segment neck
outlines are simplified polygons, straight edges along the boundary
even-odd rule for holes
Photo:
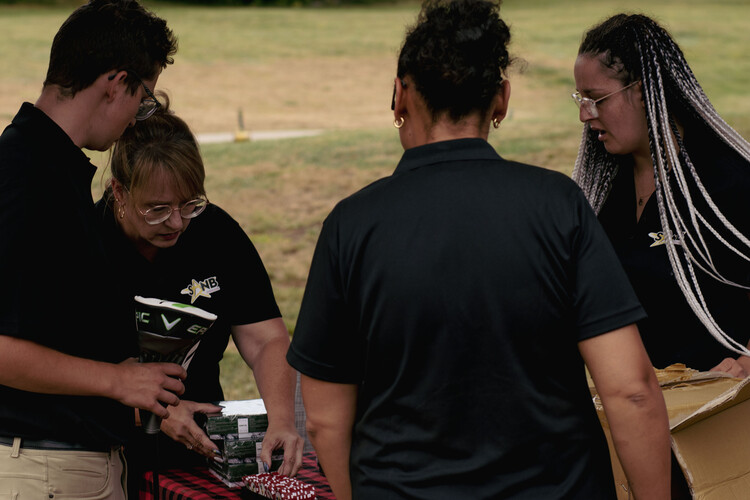
[[[139,237],[137,231],[127,223],[127,217],[124,218],[120,217],[120,213],[121,207],[119,203],[115,202],[114,209],[114,217],[118,227],[124,236],[140,255],[150,262],[154,262],[158,253],[159,249]]]
[[[90,116],[82,111],[90,108],[85,90],[79,92],[74,97],[64,96],[57,85],[49,85],[44,88],[34,106],[42,111],[64,131],[79,148],[85,147],[87,142],[87,136],[90,125]]]
[[[158,254],[158,248],[154,247],[151,245],[144,244],[140,245],[136,243],[136,249],[144,258],[150,262],[154,262]]]
[[[487,126],[483,132],[475,123],[467,124],[447,122],[439,122],[428,131],[427,136],[427,143],[431,143],[466,138],[479,138],[487,140],[489,132],[489,126]]]
[[[478,114],[474,114],[455,122],[444,116],[434,123],[428,113],[424,112],[419,114],[415,113],[410,114],[411,123],[407,132],[409,141],[403,145],[406,149],[427,144],[451,140],[470,138],[479,138],[487,140],[489,133],[489,121],[483,123]]]

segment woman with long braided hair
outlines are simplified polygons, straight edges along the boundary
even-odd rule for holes
[[[585,125],[573,177],[579,183],[611,240],[649,318],[637,323],[653,365],[660,368],[679,361],[694,369],[726,371],[738,376],[746,376],[750,370],[747,346],[750,335],[750,157],[750,145],[718,115],[701,88],[679,48],[665,29],[647,16],[618,14],[589,30],[582,39],[574,69],[577,92],[572,95],[580,109],[580,119]]]

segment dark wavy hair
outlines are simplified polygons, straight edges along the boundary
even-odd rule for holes
[[[507,47],[510,40],[510,30],[499,14],[500,0],[426,0],[415,25],[408,30],[398,59],[397,76],[402,79],[407,75],[413,80],[417,91],[423,98],[434,120],[446,114],[455,122],[476,110],[484,115],[498,91],[511,60]]]
[[[173,56],[177,50],[177,40],[165,21],[148,11],[135,0],[92,0],[74,11],[61,26],[55,37],[51,48],[49,64],[44,86],[58,85],[64,95],[71,96],[88,87],[101,75],[111,70],[128,70],[144,80],[152,80],[168,64],[173,64]],[[128,75],[129,90],[134,93],[141,84],[134,76]]]

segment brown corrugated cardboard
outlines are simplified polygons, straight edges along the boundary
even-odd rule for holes
[[[686,480],[695,500],[743,500],[750,497],[750,401],[750,378],[742,380],[730,379],[735,381],[735,385],[709,401],[696,411],[679,421],[670,421],[673,452],[683,470]]]
[[[656,370],[669,415],[673,452],[679,463],[694,500],[744,500],[750,497],[750,391],[750,379],[738,379],[714,372],[698,372],[678,364],[663,370]],[[595,404],[610,447],[618,500],[632,500],[626,478],[613,448],[607,422],[601,405],[595,396]]]

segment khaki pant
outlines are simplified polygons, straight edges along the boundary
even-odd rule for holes
[[[126,469],[121,449],[114,449],[110,452],[46,450],[28,449],[22,447],[20,438],[15,438],[13,447],[0,444],[0,500],[40,500],[44,499],[111,500],[126,500]]]

